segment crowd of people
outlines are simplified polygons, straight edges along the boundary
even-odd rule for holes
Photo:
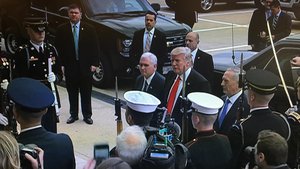
[[[147,12],[145,16],[145,28],[135,32],[129,53],[131,60],[136,66],[136,80],[132,91],[127,91],[124,95],[127,105],[125,115],[129,127],[125,128],[116,138],[116,146],[110,150],[110,158],[104,160],[97,167],[95,159],[89,160],[83,169],[108,169],[112,168],[133,169],[148,168],[177,169],[222,169],[259,168],[263,169],[274,168],[295,168],[296,160],[287,162],[290,157],[288,151],[293,145],[288,144],[292,134],[287,118],[282,114],[274,112],[268,106],[280,82],[279,78],[274,74],[265,70],[256,69],[245,72],[236,67],[228,68],[223,75],[221,84],[216,84],[213,80],[213,72],[214,66],[212,56],[199,49],[200,38],[197,32],[189,32],[185,38],[186,46],[174,48],[170,53],[172,70],[163,76],[163,64],[167,58],[167,46],[165,34],[155,28],[156,20],[156,13]],[[66,123],[71,124],[79,119],[79,94],[81,102],[81,109],[84,122],[93,125],[91,100],[92,82],[92,74],[98,65],[98,57],[100,51],[95,29],[80,19],[82,15],[80,6],[71,3],[68,10],[69,22],[58,27],[55,46],[47,42],[45,38],[46,22],[41,18],[25,18],[24,25],[30,39],[20,47],[13,58],[14,62],[13,79],[9,83],[5,80],[1,84],[1,90],[5,91],[12,104],[12,111],[14,119],[20,124],[20,130],[16,139],[8,132],[0,131],[0,169],[17,169],[21,167],[23,162],[27,161],[33,169],[43,168],[48,169],[60,168],[65,169],[75,169],[76,165],[73,145],[71,138],[66,134],[57,134],[56,124],[59,120],[59,113],[60,103],[56,85],[60,80],[65,79],[70,106],[69,110],[70,116]],[[262,0],[264,8],[255,10],[249,26],[249,43],[254,51],[259,51],[268,46],[271,38],[274,42],[289,35],[291,31],[291,19],[281,10],[279,0]],[[17,143],[24,145],[35,144],[32,150],[37,156],[25,153],[25,158],[21,159],[22,146]],[[222,85],[224,95],[220,98],[212,94],[212,88],[217,85]],[[245,74],[246,86],[246,92],[239,84],[239,73]],[[0,125],[6,126],[11,122],[0,112]],[[291,59],[291,65],[300,66],[300,56]],[[164,133],[159,133],[162,128],[172,129]],[[267,35],[270,26],[272,36]]]

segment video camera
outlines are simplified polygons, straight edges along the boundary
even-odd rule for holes
[[[31,163],[30,162],[25,156],[26,153],[33,157],[33,158],[38,160],[39,164],[40,163],[39,161],[38,154],[36,150],[33,148],[37,147],[36,145],[32,144],[22,145],[24,144],[19,144],[20,156],[21,168],[24,169],[32,169]]]

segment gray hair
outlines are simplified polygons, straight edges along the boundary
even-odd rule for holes
[[[146,148],[147,144],[147,139],[146,139],[144,131],[138,126],[137,125],[133,125],[126,128],[117,136],[116,143],[116,150],[120,158],[132,166],[133,165],[137,164],[142,157]]]
[[[232,71],[234,74],[234,78],[233,76],[234,80],[239,81],[239,76],[241,69],[238,67],[231,67],[226,70],[227,71]],[[243,69],[242,72],[244,75],[246,73]]]
[[[187,47],[178,47],[174,48],[171,52],[171,56],[175,55],[184,54],[185,58],[186,61],[191,63],[192,66],[193,63],[191,54],[191,50]]]
[[[149,52],[145,52],[145,54],[144,52],[140,58],[140,60],[143,58],[149,58],[152,64],[157,65],[157,58],[155,54],[154,56],[154,54]]]

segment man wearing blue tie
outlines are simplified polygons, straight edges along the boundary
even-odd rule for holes
[[[81,9],[77,4],[73,4],[69,6],[68,13],[70,21],[58,27],[56,38],[56,43],[58,51],[61,56],[62,63],[66,82],[66,87],[68,92],[70,107],[70,117],[67,121],[68,124],[75,122],[78,118],[79,100],[78,102],[79,93],[80,91],[81,103],[81,108],[83,116],[83,120],[88,124],[93,124],[93,120],[91,119],[92,113],[91,99],[92,83],[92,74],[96,69],[99,63],[99,46],[96,32],[94,28],[81,20]]]
[[[224,102],[224,105],[219,111],[218,117],[216,121],[215,120],[214,128],[216,131],[218,133],[227,135],[231,127],[236,121],[238,117],[245,118],[249,113],[249,105],[248,105],[246,96],[242,92],[241,86],[240,88],[239,85],[239,77],[240,69],[236,67],[237,68],[229,68],[224,74],[222,78],[222,82],[221,85],[223,89],[223,91],[225,95],[221,97]],[[243,114],[239,115],[237,111],[239,107],[241,104],[240,102],[242,98],[243,96],[243,101],[242,106],[244,110],[243,109]]]

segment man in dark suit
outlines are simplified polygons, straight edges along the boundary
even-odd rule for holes
[[[137,90],[146,92],[153,95],[154,96],[160,100],[162,100],[163,92],[163,88],[165,81],[165,77],[156,71],[157,67],[157,59],[155,55],[149,52],[146,52],[141,56],[139,64],[139,67],[141,75],[138,76],[136,80],[134,89]],[[159,117],[158,113],[160,112],[156,111],[155,111],[151,122],[151,126],[156,126]]]
[[[164,63],[167,58],[167,49],[166,38],[164,34],[162,32],[155,28],[157,14],[153,12],[150,11],[146,13],[145,20],[145,29],[142,29],[135,32],[133,38],[132,45],[129,52],[132,63],[135,63],[132,65],[138,65],[138,62],[141,55],[145,52],[150,52],[156,55],[158,62],[157,67],[157,71],[162,74],[162,68]]]
[[[244,152],[247,146],[255,146],[257,139],[258,133],[263,130],[270,130],[278,133],[287,140],[289,140],[291,132],[290,127],[287,120],[284,116],[279,113],[271,111],[268,105],[270,101],[273,97],[280,80],[276,75],[271,72],[264,70],[258,69],[248,70],[245,77],[247,84],[248,89],[247,93],[248,103],[250,107],[250,115],[245,119],[241,121],[236,123],[231,129],[228,135],[231,144],[233,155],[233,168],[239,168],[244,167],[246,163],[249,159],[248,155]]]
[[[213,86],[213,73],[214,67],[213,60],[211,55],[203,51],[198,48],[198,45],[200,41],[199,38],[199,34],[195,32],[189,32],[186,36],[185,40],[186,44],[187,47],[191,49],[191,51],[193,62],[193,69],[194,69],[202,75],[209,81],[211,86]]]
[[[290,35],[291,31],[292,25],[291,17],[286,13],[281,10],[281,8],[279,0],[272,0],[274,1],[270,4],[271,12],[272,10],[272,15],[269,19],[270,27],[273,41],[276,42],[281,39]]]
[[[267,47],[268,46],[267,41],[265,38],[267,34],[267,22],[268,18],[272,15],[270,8],[270,3],[274,0],[262,0],[262,2],[263,6],[255,10],[252,15],[249,26],[248,33],[248,45],[250,45],[251,46],[253,51],[257,51],[258,52]]]
[[[21,128],[21,131],[17,138],[18,142],[24,145],[29,144],[34,144],[41,148],[44,152],[44,169],[53,169],[57,168],[66,169],[75,169],[75,160],[73,146],[72,142],[69,136],[65,134],[58,134],[46,131],[44,127],[41,126],[41,122],[42,116],[46,113],[48,108],[53,104],[54,100],[54,96],[51,90],[46,86],[40,82],[36,80],[28,78],[15,78],[9,85],[7,90],[8,96],[14,103],[13,110],[14,116],[19,123]]]
[[[193,126],[197,131],[197,133],[193,140],[187,143],[186,145],[189,151],[191,161],[186,168],[189,169],[198,169],[202,168],[209,169],[230,169],[230,162],[232,157],[232,153],[229,140],[226,136],[220,134],[216,134],[213,128],[214,122],[217,118],[218,109],[223,106],[223,101],[219,98],[213,95],[206,93],[202,93],[197,92],[188,94],[188,98],[192,103],[192,109],[193,107],[192,116],[192,122]]]
[[[75,122],[78,118],[78,109],[79,103],[78,104],[79,91],[81,98],[81,108],[84,120],[88,124],[93,124],[93,120],[91,119],[92,113],[91,99],[92,83],[92,74],[96,69],[99,63],[99,46],[96,32],[94,28],[84,22],[80,21],[82,13],[80,7],[75,4],[69,5],[68,13],[70,21],[60,26],[57,31],[56,38],[56,43],[59,54],[61,57],[66,83],[66,87],[68,92],[70,107],[70,112],[71,116],[67,121],[68,124]]]
[[[165,82],[165,77],[156,71],[157,69],[157,59],[155,55],[149,52],[146,52],[141,56],[139,64],[139,67],[141,75],[138,76],[135,83],[134,89],[137,90],[143,91],[151,94],[158,98],[160,100],[162,100],[163,91],[163,87]]]
[[[208,81],[200,74],[192,68],[192,61],[191,52],[189,48],[185,47],[176,47],[171,52],[171,62],[173,71],[170,71],[167,75],[164,89],[164,93],[162,105],[167,107],[168,115],[172,118],[174,118],[176,123],[182,128],[182,113],[180,110],[182,106],[182,100],[180,96],[182,92],[183,84],[184,79],[186,86],[185,93],[187,94],[198,91],[201,92],[212,92]],[[190,140],[194,136],[195,131],[192,126],[189,118],[188,126],[188,131]],[[182,78],[185,76],[185,79]]]
[[[239,68],[228,68],[225,72],[222,78],[222,82],[221,85],[223,89],[225,95],[221,97],[225,104],[226,104],[227,101],[227,106],[224,106],[219,110],[218,117],[214,124],[214,128],[217,132],[218,133],[222,134],[227,135],[230,130],[230,129],[235,122],[247,117],[249,113],[249,107],[248,102],[246,96],[242,91],[241,87],[239,85],[239,74],[241,73]]]

